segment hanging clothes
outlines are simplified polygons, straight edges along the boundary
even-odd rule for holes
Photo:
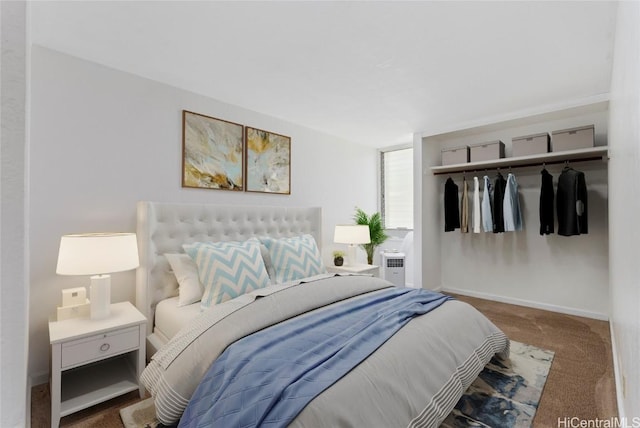
[[[468,187],[466,177],[463,177],[462,191],[461,212],[461,233],[468,233],[469,214],[468,199]]]
[[[579,235],[588,233],[587,196],[586,182],[584,173],[569,167],[565,167],[559,177],[558,182],[556,199],[556,203],[558,222],[558,234],[565,236]]]
[[[473,233],[481,233],[481,207],[480,200],[479,181],[478,177],[474,177],[474,186],[473,199],[472,210],[473,208],[472,223]]]
[[[545,168],[541,172],[541,184],[539,208],[540,226],[540,235],[550,234],[554,233],[554,198],[553,177]]]
[[[458,198],[458,187],[451,178],[448,178],[445,183],[444,200],[444,210],[445,224],[444,228],[445,232],[453,231],[457,228],[460,228],[460,220]]]
[[[504,226],[504,216],[503,209],[504,197],[506,185],[506,181],[499,171],[496,177],[494,186],[493,209],[493,233],[501,233],[505,231]]]
[[[493,187],[488,176],[485,175],[483,178],[484,184],[483,196],[481,204],[482,222],[484,232],[493,232],[493,220],[492,213],[493,205],[492,201],[493,193]]]
[[[505,231],[521,231],[523,223],[519,201],[518,189],[518,185],[514,174],[508,173],[503,204],[504,228]]]

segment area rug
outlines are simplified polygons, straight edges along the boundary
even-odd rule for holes
[[[461,398],[453,410],[440,426],[447,428],[488,427],[522,428],[531,427],[554,356],[553,352],[517,342],[511,340],[510,359],[503,361],[494,357],[487,365]]]
[[[120,410],[120,416],[125,428],[155,428],[159,426],[159,422],[156,418],[155,409],[153,398],[148,398],[144,400],[124,408]]]
[[[523,428],[531,426],[554,356],[552,352],[511,340],[510,360],[503,361],[494,357],[467,390],[454,409],[440,426],[446,428],[488,427]],[[155,417],[154,401],[150,398],[120,410],[120,414],[125,428],[157,428],[159,424]]]

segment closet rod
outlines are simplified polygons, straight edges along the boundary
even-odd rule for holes
[[[467,170],[449,171],[438,171],[433,173],[433,175],[438,175],[460,173],[470,173],[487,170],[511,169],[518,168],[529,167],[534,166],[538,166],[569,163],[575,162],[596,161],[594,160],[602,161],[603,157],[601,155],[596,157],[592,157],[572,159],[555,160],[545,161],[540,161],[529,163],[514,165],[504,165],[503,167],[495,166],[487,168],[479,167],[475,168],[471,168]]]

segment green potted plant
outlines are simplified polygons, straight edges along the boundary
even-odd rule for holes
[[[333,251],[334,263],[335,266],[342,266],[344,262],[344,252],[342,251]]]
[[[369,265],[373,265],[373,257],[375,253],[375,249],[389,237],[385,234],[380,213],[376,212],[370,216],[360,208],[356,207],[356,211],[354,218],[357,225],[369,225],[370,237],[371,242],[367,244],[362,244],[360,245],[365,251],[367,255],[367,261]]]

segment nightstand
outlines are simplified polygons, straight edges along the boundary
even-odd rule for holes
[[[375,265],[361,264],[356,265],[334,266],[327,266],[327,271],[331,273],[349,273],[370,274],[375,277],[379,277],[379,267]]]
[[[111,314],[107,319],[93,320],[86,317],[49,322],[49,333],[51,348],[51,426],[57,428],[62,417],[137,389],[142,399],[144,395],[144,387],[138,382],[145,365],[145,348],[146,318],[129,302],[111,304]]]

